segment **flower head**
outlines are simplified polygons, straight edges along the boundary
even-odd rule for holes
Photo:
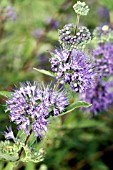
[[[58,20],[56,20],[51,17],[47,17],[45,23],[51,26],[51,29],[58,29],[59,24]]]
[[[87,107],[87,111],[89,111],[93,113],[93,115],[94,115],[100,112],[107,110],[113,102],[113,91],[110,90],[111,86],[112,88],[113,82],[112,84],[108,82],[103,81],[100,79],[98,79],[95,83],[93,87],[87,90],[86,91],[85,93],[81,94],[80,99],[81,99],[87,102],[92,104],[93,105],[88,108]]]
[[[31,127],[34,132],[35,132],[36,136],[43,136],[43,132],[47,131],[47,124],[48,122],[46,118],[50,116],[50,115],[55,116],[57,116],[58,115],[63,111],[64,111],[66,106],[68,105],[68,101],[66,95],[64,91],[53,91],[53,89],[49,86],[45,87],[42,83],[42,86],[37,86],[35,82],[32,86],[30,82],[25,83],[27,84],[21,84],[20,89],[15,90],[13,94],[12,92],[12,98],[8,98],[10,99],[6,101],[7,105],[7,111],[10,111],[10,120],[19,126],[18,127],[19,130],[24,129],[26,134],[29,134],[29,127]],[[56,111],[57,111],[57,115],[56,115]]]
[[[102,23],[109,22],[110,22],[110,18],[109,9],[108,11],[107,7],[103,6],[99,6],[98,8],[97,6],[97,13],[99,14],[97,14],[101,20]]]
[[[12,6],[7,6],[6,9],[6,14],[5,14],[7,18],[9,18],[13,21],[17,20],[16,19],[16,14]]]
[[[59,41],[61,45],[62,45],[64,49],[70,50],[75,49],[81,49],[85,47],[87,43],[88,44],[89,43],[91,39],[91,35],[89,29],[88,31],[87,27],[83,26],[80,26],[77,31],[76,36],[74,33],[74,25],[72,24],[68,24],[66,25],[60,30],[59,31]]]
[[[77,2],[73,7],[75,12],[79,15],[87,15],[89,11],[89,9],[85,2],[83,2],[77,1]]]
[[[61,84],[65,84],[66,83],[70,85],[71,89],[77,92],[82,92],[88,88],[93,84],[93,71],[90,64],[88,63],[87,58],[84,53],[77,50],[73,49],[70,58],[69,55],[70,55],[69,51],[64,50],[60,51],[57,50],[56,49],[55,54],[51,53],[52,55],[51,60],[50,58],[51,66],[53,71],[56,72],[57,78],[58,79],[59,79]],[[69,58],[69,62],[68,60]]]
[[[112,36],[113,38],[113,31],[110,26],[111,25],[103,25],[96,27],[97,28],[93,31],[94,41],[95,41],[99,43],[108,42],[112,39],[113,39]]]
[[[39,38],[43,35],[44,31],[41,29],[36,29],[34,30],[33,30],[32,34],[34,38],[38,39]]]
[[[101,44],[97,46],[95,50],[94,49],[92,55],[93,57],[93,64],[96,72],[101,76],[106,76],[113,75],[113,44],[111,43],[104,43],[106,44]]]

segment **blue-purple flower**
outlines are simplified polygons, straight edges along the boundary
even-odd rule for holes
[[[87,43],[89,43],[91,39],[91,35],[88,29],[86,29],[88,28],[84,26],[80,26],[77,31],[78,32],[74,33],[74,29],[75,29],[73,24],[69,24],[65,25],[60,31],[59,29],[59,41],[61,45],[62,45],[64,49],[70,50],[75,49],[81,49],[85,47]]]
[[[15,142],[16,138],[15,139],[14,134],[12,130],[11,125],[8,129],[8,127],[6,127],[7,131],[4,131],[3,134],[4,135],[6,139],[13,139]]]
[[[81,99],[87,102],[92,104],[93,105],[88,108],[87,107],[87,111],[90,111],[94,115],[103,111],[107,110],[110,106],[112,103],[113,105],[113,90],[111,90],[112,88],[113,83],[109,82],[102,81],[101,79],[98,79],[95,83],[93,87],[87,90],[86,91],[86,92],[80,95],[80,99]]]
[[[101,76],[106,76],[113,75],[113,44],[111,43],[104,43],[106,44],[101,44],[97,46],[95,50],[94,49],[92,55],[93,57],[93,64],[96,72]]]
[[[10,120],[16,124],[18,125],[18,130],[25,130],[25,134],[29,134],[30,126],[33,131],[34,131],[36,136],[42,136],[45,134],[43,133],[47,131],[47,126],[48,122],[47,118],[51,115],[52,116],[57,116],[62,112],[66,109],[65,108],[68,104],[68,100],[64,91],[54,91],[50,86],[50,85],[46,87],[42,84],[42,86],[37,86],[37,84],[35,82],[33,85],[29,82],[25,83],[27,84],[21,84],[20,89],[14,90],[14,93],[12,93],[12,98],[10,98],[6,101],[7,105],[7,111],[11,112],[10,113]]]
[[[17,16],[16,15],[16,14],[12,6],[7,6],[6,9],[5,17],[9,18],[13,21],[15,21]]]
[[[51,53],[52,57],[50,59],[52,71],[56,72],[56,78],[59,79],[61,84],[65,84],[66,83],[70,85],[71,89],[77,92],[82,92],[86,90],[88,88],[93,85],[94,77],[93,70],[91,64],[89,63],[87,58],[84,53],[77,50],[73,49],[70,56],[70,52],[65,50],[60,51],[56,50],[55,53]]]
[[[54,19],[50,17],[47,17],[45,23],[51,26],[51,29],[57,29],[59,25],[59,24],[58,20]]]
[[[13,6],[9,6],[11,5],[4,7],[0,7],[0,13],[2,21],[4,22],[8,20],[10,20],[14,22],[16,21],[17,15],[15,11],[14,10]]]
[[[109,11],[105,6],[99,6],[97,9],[98,15],[101,20],[101,22],[105,23],[106,22],[110,22],[110,18]]]
[[[112,26],[105,24],[107,25],[101,25],[95,28],[95,30],[93,32],[93,36],[94,36],[93,40],[97,43],[102,43],[109,42],[112,38],[113,40],[113,31],[111,27]]]
[[[32,34],[34,38],[38,39],[44,34],[44,30],[42,29],[37,29],[33,30]]]

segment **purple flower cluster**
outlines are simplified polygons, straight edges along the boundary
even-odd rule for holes
[[[102,23],[109,22],[110,22],[110,18],[109,11],[105,6],[99,6],[97,9],[97,11],[98,15],[101,20]]]
[[[9,18],[13,21],[17,20],[16,19],[16,12],[15,14],[14,10],[12,6],[7,6],[6,11],[5,17],[8,18]]]
[[[34,30],[33,30],[32,34],[34,38],[38,39],[39,38],[44,34],[44,30],[40,29],[36,29]]]
[[[46,24],[51,26],[51,29],[57,29],[59,25],[59,22],[57,20],[50,17],[47,17],[45,23],[46,21]]]
[[[103,35],[107,35],[111,30],[111,28],[107,25],[101,25],[103,26],[98,26],[94,31],[95,34],[96,32],[96,36],[99,37]]]
[[[89,111],[93,113],[93,115],[94,115],[100,112],[107,110],[110,106],[112,103],[113,105],[113,91],[110,90],[110,88],[111,88],[113,84],[111,86],[111,83],[103,81],[100,79],[98,79],[95,83],[93,87],[87,90],[86,91],[86,92],[81,95],[80,99],[81,99],[87,102],[92,104],[93,105],[88,108],[87,107],[87,111]]]
[[[113,39],[113,31],[110,25],[103,25],[96,27],[96,28],[93,32],[93,36],[94,36],[93,40],[99,43],[108,42],[111,40],[109,39]]]
[[[66,95],[64,91],[52,91],[54,90],[49,87],[51,86],[44,87],[44,85],[37,87],[36,83],[35,82],[32,86],[29,81],[25,84],[21,84],[21,85],[20,89],[15,90],[13,94],[12,92],[12,98],[9,98],[6,103],[7,103],[7,111],[10,111],[10,120],[16,124],[18,125],[18,130],[22,130],[21,129],[25,130],[25,134],[29,134],[29,128],[31,127],[33,131],[34,131],[36,136],[43,136],[43,132],[46,132],[47,130],[47,126],[48,122],[47,117],[51,116],[50,115],[54,116],[58,116],[60,113],[64,111],[66,106],[68,105],[68,101]]]
[[[74,29],[74,25],[72,24],[68,24],[64,26],[63,29],[59,30],[59,42],[62,44],[69,46],[69,47],[73,44],[72,31]]]
[[[60,51],[56,50],[55,53],[51,53],[52,56],[50,60],[51,64],[52,71],[56,72],[56,78],[59,79],[61,84],[65,84],[66,83],[70,85],[70,88],[76,92],[80,92],[80,93],[84,91],[91,86],[92,86],[94,80],[94,76],[93,71],[91,66],[92,65],[88,63],[87,58],[84,53],[77,50],[73,49],[71,53],[68,51],[64,50]]]
[[[59,41],[62,45],[65,50],[65,48],[69,50],[70,50],[74,48],[84,48],[87,43],[91,40],[91,35],[88,29],[84,26],[79,27],[77,32],[75,36],[74,29],[74,25],[72,24],[68,24],[64,26],[63,29],[59,30]]]
[[[95,71],[101,76],[106,76],[113,75],[113,44],[111,43],[104,43],[106,44],[101,44],[97,46],[95,50],[94,50],[92,54],[93,56],[93,60]]]

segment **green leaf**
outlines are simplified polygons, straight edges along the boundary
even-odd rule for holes
[[[8,162],[4,169],[2,170],[13,170],[14,166],[15,168],[15,163],[13,162]]]
[[[16,138],[20,139],[22,142],[26,142],[25,141],[27,137],[27,134],[23,131],[25,130],[19,130],[17,134]],[[36,139],[36,137],[33,132],[30,136],[30,137],[27,144],[29,145],[27,146],[31,146],[35,143]]]
[[[16,138],[20,139],[23,143],[24,142],[27,136],[27,134],[23,131],[25,130],[19,130],[17,134]]]
[[[103,164],[105,163],[100,160],[93,160],[95,161],[91,161],[90,164],[93,168],[94,166],[94,169],[103,170],[109,170],[109,169],[106,164]],[[93,156],[93,155],[88,159],[90,160]]]
[[[28,146],[31,146],[35,143],[37,138],[36,137],[34,133],[32,133],[28,141]]]
[[[30,162],[27,162],[25,169],[26,170],[35,170],[36,169],[36,165],[32,162],[28,161]]]
[[[0,152],[0,160],[14,161],[16,161],[18,158],[18,153],[16,153],[12,155],[12,154]]]
[[[87,103],[83,101],[77,101],[77,102],[70,104],[66,109],[66,111],[59,115],[61,116],[66,114],[80,107],[88,107],[92,105],[92,104]]]
[[[46,75],[53,77],[55,77],[55,74],[53,72],[41,69],[33,68],[35,70]]]
[[[11,97],[11,92],[5,91],[0,91],[0,95],[1,95],[8,98],[9,97]]]

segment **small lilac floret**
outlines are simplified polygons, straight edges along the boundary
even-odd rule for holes
[[[14,134],[12,130],[11,125],[10,127],[6,127],[7,131],[4,131],[3,134],[4,135],[6,139],[13,139],[15,142],[16,138],[15,139]]]

